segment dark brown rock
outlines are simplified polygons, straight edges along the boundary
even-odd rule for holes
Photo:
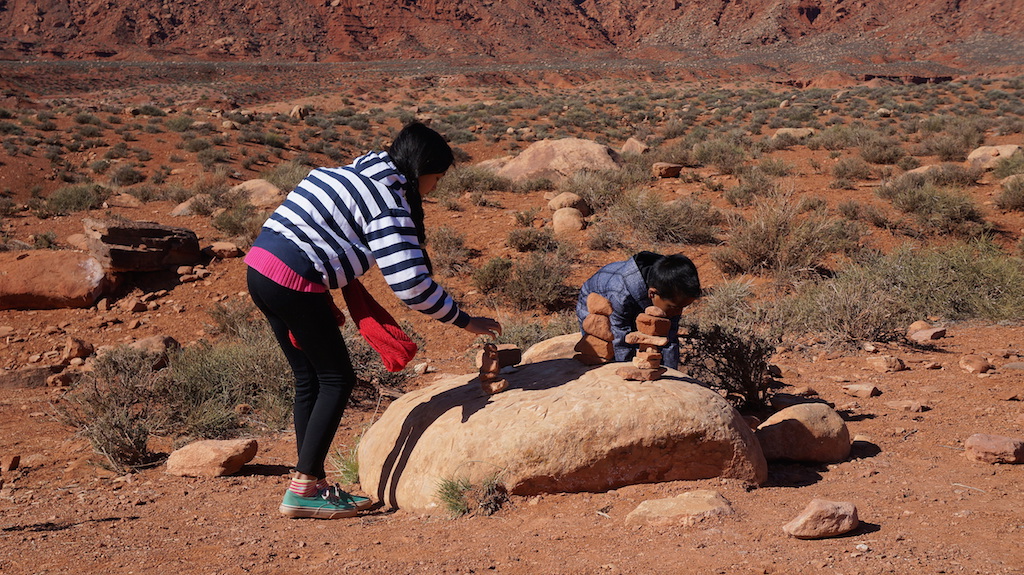
[[[200,262],[202,257],[197,236],[190,230],[162,225],[150,222],[124,221],[105,221],[88,218],[82,221],[92,254],[109,271],[121,272],[144,271],[156,271]]]

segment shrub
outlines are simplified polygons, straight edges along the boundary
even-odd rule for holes
[[[487,261],[487,262],[473,273],[472,280],[474,287],[484,294],[489,294],[499,290],[508,282],[513,263],[510,259],[502,257],[495,257]]]
[[[177,132],[183,132],[189,129],[195,121],[190,116],[180,115],[167,118],[164,122],[165,126],[172,131]]]
[[[999,195],[996,199],[996,206],[1002,209],[1007,210],[1024,211],[1024,176],[1017,176],[1006,180],[1002,185],[1002,189]]]
[[[569,274],[570,269],[569,262],[557,254],[551,253],[532,252],[525,261],[514,263],[509,271],[509,278],[501,290],[501,294],[513,307],[523,310],[539,308],[556,309],[566,306],[574,291],[564,283]]]
[[[96,357],[93,372],[88,372],[62,396],[56,407],[58,415],[63,422],[77,428],[79,433],[90,441],[94,451],[104,456],[112,469],[122,473],[158,464],[161,458],[148,449],[150,433],[166,425],[166,415],[160,407],[158,390],[168,376],[168,372],[154,369],[154,357],[146,352],[122,346]]]
[[[439,501],[452,518],[458,518],[468,514],[474,515],[478,514],[491,515],[499,509],[508,498],[505,487],[500,483],[499,474],[494,474],[487,477],[479,484],[474,484],[466,477],[452,478],[446,478],[439,481],[436,494]]]
[[[896,164],[906,153],[896,140],[884,138],[877,138],[863,144],[860,149],[860,155],[867,162],[875,164]]]
[[[859,241],[860,228],[845,221],[826,217],[821,211],[802,216],[798,216],[798,207],[785,196],[759,203],[752,218],[735,226],[727,246],[712,253],[712,258],[726,274],[771,272],[775,274],[814,271],[819,268],[828,254],[851,249]]]
[[[746,158],[744,150],[736,143],[728,139],[714,139],[696,144],[693,149],[694,159],[702,165],[713,166],[725,174],[732,174],[739,170]]]
[[[616,202],[623,192],[623,187],[611,172],[599,171],[588,171],[584,170],[573,174],[562,182],[558,187],[559,192],[570,192],[577,195],[595,212],[604,210]]]
[[[945,234],[949,233],[967,236],[976,236],[988,230],[990,226],[984,219],[980,210],[970,197],[964,194],[939,187],[928,181],[927,177],[917,174],[905,174],[877,189],[879,196],[892,202],[895,207],[902,212],[913,215],[927,233]]]
[[[286,191],[292,191],[311,171],[309,167],[298,162],[290,161],[275,166],[269,170],[262,172],[260,177],[270,182],[280,189]]]
[[[717,242],[718,226],[723,220],[721,213],[708,204],[689,200],[677,200],[665,202],[653,192],[641,191],[624,195],[615,205],[611,211],[611,220],[620,226],[633,229],[640,242],[654,242],[704,244]]]
[[[725,393],[726,398],[737,408],[764,408],[771,381],[768,369],[769,359],[774,352],[774,345],[765,338],[737,327],[728,328],[720,325],[705,327],[693,326],[680,346],[680,367],[684,366],[691,377]]]
[[[743,206],[751,204],[756,197],[769,195],[777,191],[777,186],[768,174],[757,167],[740,171],[739,185],[727,190],[723,197],[731,204],[737,206]]]
[[[230,153],[226,150],[215,148],[207,148],[198,152],[197,159],[206,171],[212,170],[217,163],[227,162],[230,158]]]
[[[107,189],[97,184],[76,184],[59,188],[53,192],[46,202],[46,207],[52,214],[68,214],[76,212],[99,208],[110,193]]]
[[[212,223],[215,228],[229,236],[235,237],[246,247],[251,246],[266,219],[266,215],[261,212],[247,202],[240,202],[216,215]]]
[[[993,175],[998,178],[1002,179],[1017,174],[1024,174],[1024,153],[1018,153],[1007,157],[999,158],[994,165],[993,170]]]
[[[556,314],[545,322],[533,318],[519,319],[508,318],[501,321],[503,329],[501,334],[496,338],[495,343],[513,344],[524,351],[536,343],[561,335],[578,332],[580,328],[576,315],[573,309]]]
[[[518,228],[510,231],[505,244],[519,252],[538,251],[552,251],[558,248],[558,243],[551,228]]]
[[[871,175],[870,167],[862,159],[854,157],[843,157],[833,166],[832,173],[834,178],[848,180],[863,180],[868,179]]]
[[[130,165],[123,165],[116,168],[110,178],[111,184],[118,186],[128,186],[145,181],[147,177]]]
[[[513,187],[510,179],[498,176],[492,171],[475,166],[455,166],[439,182],[433,195],[439,198],[444,198],[460,196],[466,193],[496,191],[508,191]]]
[[[781,177],[788,176],[795,166],[781,159],[776,159],[768,158],[761,161],[758,165],[759,170],[768,176],[777,177]]]
[[[453,229],[445,227],[431,229],[428,235],[428,248],[434,272],[444,277],[454,276],[466,269],[471,252],[465,245],[465,237]]]

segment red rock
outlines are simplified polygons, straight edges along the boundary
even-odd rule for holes
[[[965,371],[972,374],[979,373],[986,373],[995,368],[985,357],[974,354],[969,354],[960,358],[959,362],[959,366]]]
[[[667,317],[666,313],[662,309],[652,305],[647,307],[644,311],[644,313],[650,316],[657,318],[663,318]]]
[[[608,316],[594,313],[590,313],[584,320],[582,324],[583,331],[589,334],[599,338],[605,341],[613,341],[614,337],[611,327],[610,319]]]
[[[519,347],[513,344],[493,344],[495,347],[496,359],[499,369],[505,367],[516,365],[522,361],[522,352]],[[482,366],[482,362],[485,350],[481,349],[476,356],[476,366],[479,370]]]
[[[631,332],[625,336],[625,343],[636,345],[646,345],[658,347],[663,347],[667,346],[669,342],[667,337],[655,336],[648,335],[640,332]]]
[[[868,384],[851,384],[849,385],[844,385],[842,388],[845,394],[855,397],[864,398],[868,398],[881,395],[881,391],[876,386]]]
[[[239,471],[243,465],[254,458],[258,450],[258,445],[256,439],[240,439],[238,440],[207,440],[194,442],[172,453],[166,462],[166,472],[172,475],[209,478],[233,474]]]
[[[652,176],[656,178],[671,178],[678,177],[683,167],[681,164],[670,163],[666,162],[654,162],[651,168]]]
[[[926,344],[945,337],[946,333],[946,328],[930,328],[916,331],[910,334],[908,338],[913,341],[920,344]]]
[[[793,537],[800,539],[818,539],[838,536],[851,531],[859,526],[859,520],[856,507],[853,503],[828,501],[814,498],[805,509],[795,518],[783,526],[784,532]]]
[[[617,369],[615,373],[624,379],[634,381],[654,381],[658,379],[667,371],[666,368],[647,369],[643,369],[630,365],[624,365]]]
[[[0,305],[0,309],[40,309],[85,308],[91,307],[110,285],[100,262],[90,255],[69,251],[33,250],[0,252]]]
[[[906,366],[902,360],[896,357],[890,356],[879,356],[877,357],[869,357],[866,361],[871,368],[881,373],[896,372],[906,370]]]
[[[591,335],[586,335],[580,339],[574,349],[581,354],[593,356],[601,358],[610,359],[614,359],[614,350],[612,342],[603,340]]]
[[[931,408],[917,400],[901,400],[886,402],[887,407],[901,411],[917,413],[927,411]]]
[[[664,337],[668,335],[671,328],[671,320],[652,316],[644,313],[638,315],[636,322],[637,330],[647,335]]]
[[[1024,441],[1010,437],[986,434],[974,434],[968,438],[965,444],[965,456],[972,461],[987,463],[1024,463]]]
[[[609,316],[613,313],[613,309],[609,300],[597,293],[588,294],[586,303],[587,309],[590,314],[597,314]]]
[[[11,455],[0,458],[0,471],[6,472],[10,472],[16,470],[20,465],[21,458],[20,455]]]

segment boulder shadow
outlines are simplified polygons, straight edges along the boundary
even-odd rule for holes
[[[871,442],[858,440],[852,442],[850,454],[848,458],[849,460],[858,459],[864,459],[877,456],[883,450],[877,445]]]
[[[823,468],[816,468],[803,464],[788,462],[769,462],[768,479],[761,487],[806,487],[814,484],[821,480]]]
[[[233,475],[238,476],[282,476],[290,474],[292,468],[286,465],[272,464],[245,464],[238,472]]]

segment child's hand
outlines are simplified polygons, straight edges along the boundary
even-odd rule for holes
[[[502,326],[494,319],[483,317],[473,317],[465,328],[466,330],[478,335],[490,336],[493,339],[502,334]]]

